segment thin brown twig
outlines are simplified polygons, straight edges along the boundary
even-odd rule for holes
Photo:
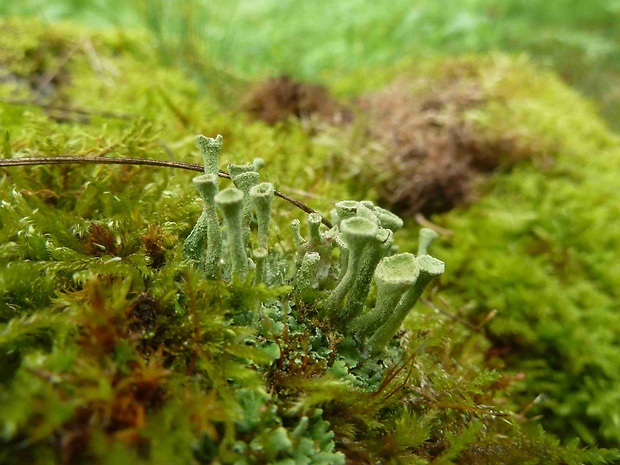
[[[204,172],[204,168],[202,165],[184,162],[163,160],[132,158],[105,158],[86,156],[54,156],[52,157],[30,157],[6,159],[0,159],[0,167],[25,166],[50,165],[61,164],[106,164],[129,165],[141,165],[182,169],[200,172]],[[319,213],[314,210],[303,203],[291,197],[286,194],[276,190],[275,195],[287,201],[303,211],[307,213]],[[218,174],[220,178],[230,179],[230,175],[225,171],[219,170]],[[322,223],[330,229],[333,225],[324,217],[321,214]]]

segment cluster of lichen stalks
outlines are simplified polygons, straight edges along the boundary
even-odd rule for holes
[[[315,299],[317,289],[329,288],[329,282],[333,280],[332,251],[335,246],[340,250],[340,267],[336,277],[336,284],[327,297],[319,306],[323,316],[334,328],[355,339],[373,354],[385,348],[432,279],[443,273],[445,263],[428,255],[426,250],[438,234],[427,228],[421,229],[417,255],[406,253],[393,254],[393,233],[403,225],[402,219],[392,213],[367,201],[343,201],[336,204],[332,214],[333,227],[324,233],[320,231],[322,217],[317,213],[309,213],[308,218],[309,239],[305,240],[301,237],[299,220],[294,220],[292,224],[297,250],[294,282],[296,295],[305,300]],[[204,202],[203,212],[184,244],[185,257],[197,263],[207,279],[215,279],[222,274],[221,260],[226,254],[229,258],[229,275],[231,280],[245,282],[253,268],[255,284],[267,282],[269,275],[279,274],[267,269],[268,235],[272,202],[275,192],[273,183],[258,183],[262,161],[258,159],[251,164],[228,166],[230,177],[235,186],[219,191],[218,160],[222,145],[222,135],[215,138],[197,137],[197,144],[204,158],[205,174],[195,177],[193,181]],[[375,307],[367,312],[365,304],[369,294],[373,275],[377,290]],[[253,211],[257,222],[257,247],[251,250],[249,243]],[[224,253],[224,241],[217,211],[218,207],[223,217],[227,254]]]

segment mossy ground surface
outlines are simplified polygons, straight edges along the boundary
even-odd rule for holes
[[[360,360],[337,344],[339,335],[323,325],[312,302],[299,301],[289,314],[277,303],[290,293],[290,286],[256,287],[206,280],[182,259],[182,244],[202,210],[189,173],[144,167],[70,166],[11,168],[0,170],[0,356],[0,463],[412,463],[606,463],[617,459],[617,453],[595,448],[620,444],[617,365],[620,360],[617,307],[619,234],[612,226],[620,204],[614,182],[620,169],[620,146],[593,109],[550,74],[539,73],[523,59],[494,56],[427,62],[413,78],[400,68],[402,91],[416,97],[430,92],[428,82],[452,81],[475,86],[483,97],[474,107],[441,105],[434,116],[457,118],[475,141],[509,140],[496,171],[477,176],[470,203],[428,218],[445,230],[434,253],[447,263],[447,273],[405,325],[408,330],[380,363]],[[222,163],[247,162],[260,155],[267,163],[260,176],[326,214],[337,200],[362,196],[380,200],[384,184],[401,176],[396,165],[377,176],[378,165],[389,158],[390,146],[367,128],[381,112],[360,114],[352,124],[335,126],[319,119],[289,120],[269,126],[223,103],[216,88],[197,84],[178,70],[161,65],[149,38],[119,32],[93,33],[68,25],[49,27],[34,22],[4,21],[0,25],[0,124],[4,157],[71,155],[124,156],[199,162],[193,135],[224,135]],[[273,246],[284,259],[294,253],[290,222],[305,215],[277,198],[274,205]],[[274,303],[258,327],[245,317],[258,299]],[[400,249],[414,251],[414,220],[408,219],[408,231],[400,233]]]

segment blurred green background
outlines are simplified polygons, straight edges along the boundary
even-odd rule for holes
[[[394,0],[380,4],[361,0],[299,0],[295,1],[269,0],[90,0],[21,0],[0,2],[0,15],[35,15],[47,21],[71,20],[95,27],[143,28],[154,33],[163,59],[189,68],[199,77],[216,74],[244,80],[285,73],[312,81],[327,82],[358,69],[379,69],[402,61],[410,63],[428,56],[496,51],[529,54],[539,66],[551,68],[581,93],[595,101],[613,128],[620,129],[620,0],[503,0],[447,0],[442,2],[427,0]],[[348,91],[355,92],[349,84]]]

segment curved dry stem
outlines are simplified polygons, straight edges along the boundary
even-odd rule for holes
[[[7,159],[0,159],[0,167],[25,166],[51,165],[60,164],[105,164],[128,165],[141,165],[181,169],[200,172],[204,172],[204,166],[199,164],[175,161],[134,158],[110,158],[62,155],[64,156],[44,157],[31,157]],[[275,196],[285,200],[306,213],[318,213],[310,207],[286,194],[275,190]],[[220,169],[217,174],[220,178],[230,179],[230,174]],[[322,223],[330,229],[332,226],[331,222],[321,215]]]

